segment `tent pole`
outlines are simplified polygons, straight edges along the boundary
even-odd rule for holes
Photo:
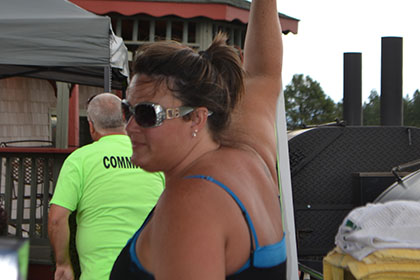
[[[70,90],[69,88],[69,84],[62,82],[56,82],[57,88],[57,110],[56,108],[57,116],[56,139],[56,148],[68,148],[68,131],[69,109],[69,94]]]
[[[279,183],[281,199],[283,223],[283,228],[285,233],[287,260],[287,279],[294,280],[299,280],[298,271],[298,264],[295,229],[294,210],[292,189],[289,158],[287,131],[285,107],[284,96],[281,92],[278,99],[277,106],[276,133],[277,131],[277,154]]]
[[[109,65],[104,67],[104,92],[111,92],[112,77],[111,74],[111,68]]]

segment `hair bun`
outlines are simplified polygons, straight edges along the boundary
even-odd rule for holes
[[[210,60],[211,58],[208,51],[206,50],[201,50],[203,51],[199,51],[198,53],[201,57],[205,59]]]

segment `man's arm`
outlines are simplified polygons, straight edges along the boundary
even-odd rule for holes
[[[74,280],[74,274],[69,253],[69,248],[70,232],[68,220],[71,213],[71,211],[66,208],[59,206],[55,204],[51,204],[49,212],[48,223],[48,232],[50,241],[54,251],[56,264],[55,280]]]

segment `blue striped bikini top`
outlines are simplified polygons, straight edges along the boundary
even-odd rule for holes
[[[251,249],[250,256],[246,263],[235,273],[225,278],[228,279],[285,279],[286,275],[285,267],[286,259],[286,249],[285,236],[280,242],[260,247],[255,229],[251,219],[243,204],[235,194],[225,185],[209,176],[197,175],[185,177],[188,178],[194,178],[207,180],[216,184],[226,191],[234,200],[241,209],[250,231],[251,245]],[[138,238],[142,230],[151,218],[153,209],[141,227],[129,241],[126,246],[120,254],[115,263],[111,275],[111,280],[116,279],[154,279],[153,275],[148,272],[142,265],[137,257],[135,245]],[[128,262],[130,258],[131,265],[123,263]],[[253,245],[255,241],[255,250]],[[126,270],[123,268],[129,266]]]

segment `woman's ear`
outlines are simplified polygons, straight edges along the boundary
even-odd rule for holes
[[[193,131],[199,131],[206,125],[209,113],[208,109],[205,107],[197,107],[191,114],[191,118],[192,124],[191,122],[191,127]]]

